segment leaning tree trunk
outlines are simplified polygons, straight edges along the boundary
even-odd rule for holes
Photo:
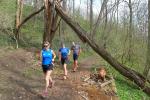
[[[119,62],[106,51],[103,47],[99,47],[98,44],[94,43],[96,42],[91,40],[90,39],[87,35],[87,32],[82,28],[81,28],[79,24],[75,22],[69,17],[68,16],[67,14],[63,12],[61,6],[60,8],[59,4],[56,4],[56,5],[55,9],[62,19],[73,29],[78,36],[83,42],[87,42],[96,53],[97,53],[111,65],[121,74],[126,77],[132,81],[134,81],[134,83],[138,85],[141,89],[149,95],[150,95],[150,87],[149,87],[145,85],[146,79],[139,73],[123,65]]]

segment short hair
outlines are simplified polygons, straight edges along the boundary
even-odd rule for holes
[[[50,43],[48,41],[44,41],[44,45],[43,43],[44,47],[50,46]]]
[[[77,44],[73,41],[72,44],[73,45]]]

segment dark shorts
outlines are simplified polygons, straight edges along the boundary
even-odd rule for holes
[[[49,70],[53,70],[53,65],[51,64],[47,65],[42,65],[43,72],[45,73]]]
[[[69,59],[67,58],[61,58],[61,63],[62,65],[67,64],[69,63]]]
[[[76,60],[78,60],[78,55],[77,54],[73,54],[73,58],[74,62]]]

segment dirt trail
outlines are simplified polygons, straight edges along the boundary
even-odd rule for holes
[[[0,100],[43,100],[40,94],[42,91],[44,86],[44,82],[43,75],[41,69],[41,67],[37,66],[37,62],[36,62],[34,53],[21,49],[16,50],[7,48],[5,49],[0,49],[1,52],[0,55]],[[49,89],[49,96],[46,98],[43,99],[45,100],[88,100],[84,97],[82,97],[87,93],[88,93],[92,91],[94,92],[89,94],[92,94],[87,97],[91,98],[89,100],[105,100],[110,100],[109,96],[102,96],[100,94],[99,92],[95,92],[93,91],[98,91],[90,87],[86,88],[83,88],[81,80],[83,76],[89,75],[89,71],[87,70],[82,71],[82,70],[75,72],[77,73],[72,73],[69,69],[69,77],[66,81],[62,80],[62,76],[63,72],[61,67],[58,64],[53,71],[53,76],[52,76],[55,81],[55,86],[51,89]],[[96,93],[97,97],[93,98],[93,93]],[[83,65],[86,60],[81,62],[80,61],[81,64],[79,65]],[[98,97],[101,96],[101,98],[101,99]],[[114,100],[118,100],[116,99],[111,99]],[[91,64],[86,63],[89,65]]]
[[[100,57],[96,55],[93,55],[91,56],[81,60],[79,63],[79,66],[81,66],[81,68],[85,69],[89,69],[94,66],[100,65]]]

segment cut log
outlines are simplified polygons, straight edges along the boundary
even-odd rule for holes
[[[121,74],[129,79],[139,86],[139,87],[144,90],[143,91],[149,95],[150,95],[150,87],[146,86],[145,85],[146,79],[141,77],[142,75],[139,73],[127,67],[119,62],[113,57],[112,57],[110,53],[109,53],[102,47],[101,47],[93,41],[87,36],[87,31],[84,30],[78,23],[74,21],[64,12],[59,4],[55,3],[55,9],[61,18],[72,28],[80,39],[84,42],[88,43],[95,52],[99,55],[105,60],[114,68]]]

